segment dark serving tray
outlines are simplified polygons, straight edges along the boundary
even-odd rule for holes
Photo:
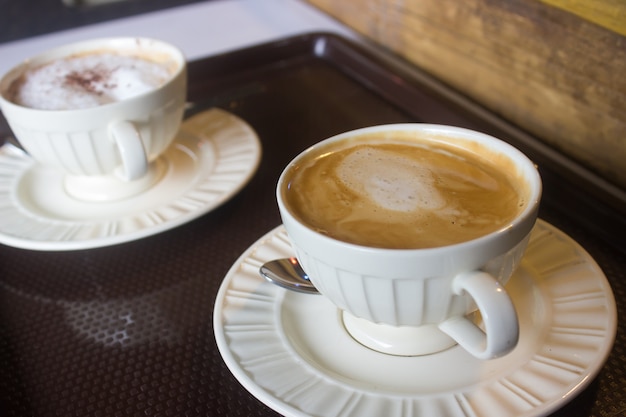
[[[626,193],[545,146],[521,130],[487,112],[425,74],[370,47],[358,46],[331,34],[309,34],[193,62],[189,66],[189,115],[211,107],[220,107],[245,119],[258,133],[263,145],[263,159],[256,175],[238,195],[214,211],[190,223],[164,233],[133,242],[98,249],[63,252],[39,252],[0,246],[0,411],[6,416],[219,415],[240,416],[276,414],[248,393],[228,371],[216,347],[212,324],[213,305],[220,283],[233,262],[253,242],[280,223],[273,190],[280,171],[292,157],[311,144],[340,132],[369,125],[398,122],[423,122],[453,124],[487,132],[515,144],[537,162],[546,185],[540,217],[568,233],[594,257],[607,276],[615,294],[620,319],[626,314],[625,241]],[[553,416],[617,416],[626,414],[626,327],[620,320],[615,345],[606,365],[586,389]],[[69,325],[68,305],[72,305],[73,327]],[[6,133],[6,125],[0,121],[0,133]],[[132,311],[134,320],[120,314]],[[120,328],[125,332],[124,338],[116,338]]]

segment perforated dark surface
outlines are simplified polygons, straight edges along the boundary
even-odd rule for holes
[[[448,105],[428,88],[414,92],[391,67],[333,37],[317,36],[298,38],[190,64],[190,100],[197,104],[192,112],[215,105],[237,114],[253,126],[263,142],[264,154],[258,173],[241,193],[218,209],[182,227],[135,242],[93,250],[52,253],[0,247],[0,414],[10,416],[120,416],[143,415],[166,416],[263,416],[275,414],[244,390],[228,371],[217,350],[212,329],[213,304],[221,281],[236,258],[256,239],[280,223],[274,197],[274,185],[283,166],[303,148],[335,133],[367,125],[404,121],[448,122],[495,132],[495,127],[458,107]],[[540,216],[569,234],[589,251],[606,273],[615,293],[620,317],[616,343],[605,367],[587,389],[554,416],[620,416],[626,414],[626,331],[623,321],[626,310],[626,278],[624,274],[624,228],[617,220],[609,231],[602,224],[625,213],[595,203],[604,219],[583,223],[568,213],[580,205],[573,198],[594,199],[576,182],[576,194],[568,195],[557,170],[547,164],[539,165],[546,177],[546,200]],[[393,76],[397,79],[391,87],[382,84]],[[319,41],[327,42],[325,50],[314,45]]]

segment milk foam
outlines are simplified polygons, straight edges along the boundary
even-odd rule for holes
[[[382,208],[389,210],[408,212],[419,210],[435,210],[443,208],[446,203],[444,198],[434,185],[435,180],[431,168],[412,158],[408,158],[393,152],[371,147],[356,148],[352,153],[345,157],[337,169],[338,178],[350,189],[373,202]]]
[[[61,110],[93,107],[133,97],[154,89],[164,84],[171,76],[167,68],[157,63],[136,57],[119,55],[112,53],[94,53],[86,55],[77,56],[57,60],[50,63],[30,70],[24,74],[16,88],[13,100],[17,104],[32,108],[50,110]]]

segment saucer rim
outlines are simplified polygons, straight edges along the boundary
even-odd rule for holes
[[[594,270],[594,277],[600,285],[602,294],[607,301],[606,310],[606,329],[594,355],[585,365],[585,369],[578,377],[577,382],[562,386],[562,393],[549,399],[528,411],[514,416],[523,417],[540,417],[548,415],[563,407],[590,385],[600,372],[608,359],[615,341],[617,329],[617,309],[612,288],[601,268],[586,250],[567,234],[544,220],[538,219],[535,229],[547,230],[553,239],[563,239],[575,249],[577,255]],[[237,279],[241,266],[259,249],[266,245],[269,240],[274,239],[281,233],[287,236],[284,227],[280,225],[264,235],[245,250],[228,271],[221,284],[215,301],[213,322],[214,333],[219,351],[229,370],[242,386],[257,399],[274,410],[286,416],[309,416],[305,412],[297,408],[286,400],[273,395],[270,391],[258,384],[255,380],[242,366],[231,349],[224,327],[226,320],[224,316],[227,293],[232,282]],[[274,316],[276,332],[284,345],[284,349],[292,355],[296,355],[300,362],[307,362],[280,332],[281,308],[288,290],[275,287],[274,298],[276,309]],[[352,389],[354,394],[368,392],[345,381],[332,379],[333,384],[338,384],[347,389]],[[412,400],[417,401],[432,394],[415,392]],[[521,364],[508,371],[507,376],[521,371]],[[258,276],[259,285],[273,286]],[[537,349],[546,346],[546,340],[539,342]],[[280,256],[289,256],[289,248]],[[536,286],[544,296],[554,299],[542,292],[540,286]],[[392,393],[386,393],[388,397],[396,396]],[[245,290],[238,296],[245,297]],[[302,295],[306,297],[316,297],[313,295]],[[259,261],[257,252],[255,262]],[[246,279],[242,275],[239,279]]]
[[[0,244],[22,249],[41,251],[68,251],[99,248],[121,244],[146,238],[175,228],[190,222],[216,209],[237,195],[253,177],[259,168],[262,157],[262,145],[257,133],[249,124],[239,117],[227,111],[217,108],[211,108],[194,115],[183,121],[180,132],[169,147],[172,148],[187,137],[192,136],[200,143],[211,141],[214,147],[218,147],[213,138],[205,136],[198,131],[198,121],[208,117],[230,118],[240,127],[246,131],[247,145],[251,145],[251,150],[249,156],[251,163],[247,168],[237,173],[237,178],[229,189],[223,191],[220,196],[178,217],[136,229],[125,233],[82,239],[55,240],[57,239],[40,240],[5,232],[0,229]],[[12,177],[5,179],[13,185],[20,179],[24,173],[33,168],[34,162],[28,154],[9,142],[0,147],[0,168],[10,166],[14,167],[10,173]],[[194,184],[175,198],[180,199],[195,191],[194,186],[219,174],[212,171],[206,175],[195,178]],[[3,201],[20,213],[23,211],[10,195]],[[29,213],[23,213],[22,219],[28,224],[37,221],[29,219]],[[59,224],[65,221],[49,218],[48,224]],[[164,199],[157,204],[163,204],[172,200]],[[215,162],[219,161],[220,157],[219,152],[215,157]],[[111,219],[100,219],[100,223]],[[73,227],[69,221],[68,228]],[[7,158],[4,162],[2,157]],[[82,222],[78,219],[76,223]]]

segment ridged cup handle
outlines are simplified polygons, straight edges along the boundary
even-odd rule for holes
[[[119,150],[122,161],[122,169],[116,169],[115,174],[124,181],[132,181],[141,178],[147,173],[148,167],[148,163],[146,154],[141,136],[137,128],[132,122],[126,121],[120,121],[110,124],[110,132]]]
[[[462,347],[474,356],[480,359],[493,359],[509,353],[517,344],[519,337],[519,325],[515,309],[509,296],[498,280],[486,272],[471,272],[460,274],[455,277],[452,283],[452,290],[459,295],[467,293],[473,298],[482,316],[485,332],[468,318],[464,316],[453,317],[439,324],[439,329],[451,337]]]

